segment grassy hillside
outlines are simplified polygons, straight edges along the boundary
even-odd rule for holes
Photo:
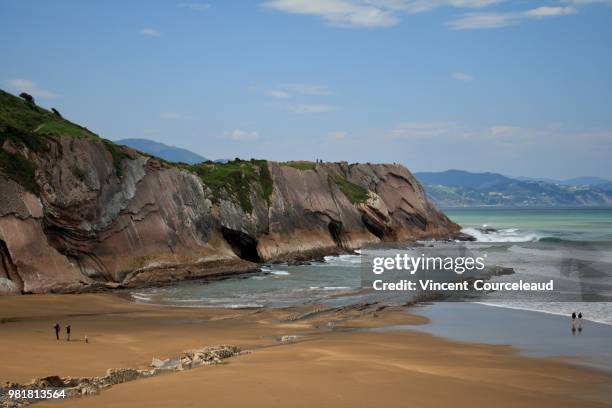
[[[77,138],[90,139],[103,143],[112,156],[117,174],[121,176],[121,161],[127,156],[121,147],[108,140],[101,138],[86,128],[69,121],[58,114],[40,107],[21,98],[0,90],[0,146],[4,145],[5,140],[9,140],[18,146],[24,146],[30,151],[37,153],[44,153],[47,149],[49,138],[55,136],[68,136]],[[2,149],[0,155],[0,172],[24,186],[28,190],[34,193],[38,193],[38,188],[35,182],[35,166],[33,162],[18,154]]]
[[[192,165],[178,165],[183,168],[192,172],[198,175],[204,184],[210,188],[213,194],[213,200],[218,201],[223,195],[223,191],[237,199],[243,211],[248,213],[252,212],[253,208],[250,198],[250,194],[253,188],[256,188],[258,193],[270,204],[270,198],[273,188],[273,181],[267,165],[267,161],[251,159],[250,161],[235,159],[236,160],[225,163],[206,162]]]
[[[44,138],[45,135],[68,135],[81,138],[99,138],[97,135],[85,128],[75,124],[67,120],[52,112],[28,102],[20,98],[0,90],[0,134],[5,134],[7,129],[14,128],[37,139]]]

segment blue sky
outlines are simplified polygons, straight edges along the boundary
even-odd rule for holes
[[[62,114],[110,139],[142,137],[190,149],[210,158],[313,159],[403,163],[413,171],[459,169],[497,172],[512,175],[565,178],[586,175],[612,178],[612,0],[505,1],[501,0],[287,0],[182,2],[178,1],[85,1],[0,0],[0,56],[0,88],[15,93],[25,90],[33,94],[41,105],[58,108]]]

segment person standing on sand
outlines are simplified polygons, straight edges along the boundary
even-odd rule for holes
[[[67,341],[70,341],[71,327],[70,325],[67,325],[66,328]]]
[[[575,332],[576,330],[576,312],[573,312],[571,316],[571,328],[572,332]]]
[[[54,326],[56,338],[56,340],[58,340],[61,338],[59,337],[61,328],[59,324],[59,323],[56,322],[56,324]]]
[[[583,316],[581,312],[579,312],[578,315],[578,331],[581,332],[583,327],[582,324],[582,318]]]

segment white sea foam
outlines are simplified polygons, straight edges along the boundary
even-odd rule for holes
[[[146,294],[135,293],[131,293],[131,296],[135,299],[140,301],[149,302],[151,301],[151,297],[146,295]]]
[[[290,273],[286,271],[278,270],[280,271],[274,271],[274,270],[270,272],[271,274],[279,276],[285,276],[290,275]]]
[[[357,265],[361,263],[361,255],[347,254],[341,254],[343,255],[331,256],[324,256],[325,264],[332,266],[352,266]]]
[[[254,308],[263,308],[264,306],[265,305],[254,303],[246,303],[244,304],[233,304],[227,305],[224,307],[231,309],[235,309]]]
[[[610,307],[608,303],[602,302],[525,302],[514,301],[510,302],[475,302],[487,306],[530,311],[562,316],[569,316],[572,312],[580,311],[585,315],[583,319],[603,324],[612,325],[612,316],[610,316]]]
[[[495,231],[485,232],[476,228],[464,228],[461,232],[471,235],[479,242],[534,242],[539,240],[540,236],[534,233],[528,232],[522,232],[515,228],[500,229]]]

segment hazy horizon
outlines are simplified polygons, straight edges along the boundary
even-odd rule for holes
[[[12,93],[30,92],[41,106],[57,108],[66,117],[110,139],[144,138],[184,148],[209,158],[261,158],[273,160],[313,160],[403,163],[413,172],[458,169],[474,172],[493,172],[515,177],[566,179],[587,176],[610,178],[612,142],[612,52],[612,0],[561,0],[541,1],[481,0],[425,2],[414,0],[334,0],[305,2],[301,0],[264,0],[247,3],[158,1],[93,3],[70,0],[55,2],[0,0],[0,12],[5,18],[0,34],[8,40],[0,44],[3,60],[0,70],[0,87]]]

